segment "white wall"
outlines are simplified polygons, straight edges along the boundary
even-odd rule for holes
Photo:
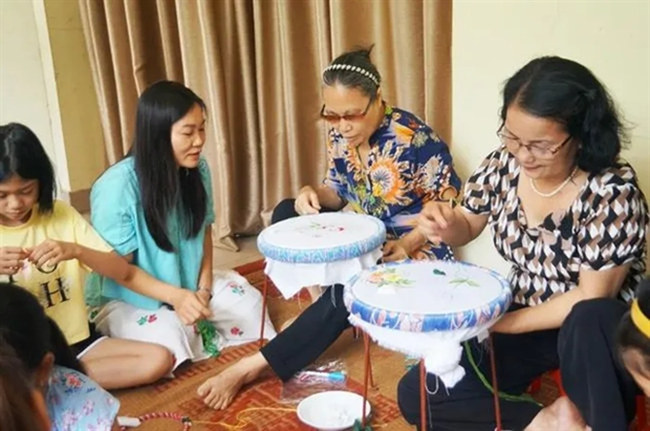
[[[498,126],[498,110],[500,106],[500,91],[502,83],[528,61],[536,56],[554,54],[573,59],[590,68],[610,90],[628,121],[635,125],[632,136],[632,145],[626,156],[638,172],[643,192],[650,197],[650,1],[642,0],[579,1],[561,0],[477,1],[453,0],[452,66],[453,70],[453,102],[452,151],[461,174],[465,178],[498,143],[495,133]],[[508,267],[494,249],[488,234],[484,233],[480,238],[460,252],[464,259],[505,272]]]
[[[96,177],[100,175],[105,167],[103,139],[98,106],[93,84],[89,59],[86,49],[78,3],[74,0],[0,0],[0,125],[11,121],[23,123],[32,129],[38,136],[55,166],[61,197],[66,199],[71,193],[87,191]]]
[[[33,4],[28,0],[0,0],[0,124],[5,124],[9,122],[20,122],[29,126],[37,135],[45,147],[51,159],[55,160],[55,153],[49,113],[44,74]]]

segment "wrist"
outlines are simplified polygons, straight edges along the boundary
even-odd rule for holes
[[[209,297],[209,299],[212,299],[213,295],[212,289],[207,287],[199,287],[197,292],[201,292],[202,291],[206,293]]]
[[[79,244],[75,243],[71,243],[72,247],[72,257],[77,260],[80,260],[82,253],[82,248]]]
[[[168,295],[167,300],[165,302],[173,306],[175,306],[181,296],[184,292],[183,291],[184,289],[177,287],[173,287],[173,290],[170,291]]]

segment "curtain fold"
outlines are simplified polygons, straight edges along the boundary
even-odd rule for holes
[[[383,0],[78,0],[98,97],[108,163],[120,161],[129,149],[133,132],[137,99],[141,91],[153,82],[163,79],[180,81],[191,88],[205,100],[208,108],[208,139],[204,152],[211,167],[217,220],[214,227],[215,244],[235,250],[235,235],[257,233],[263,226],[263,219],[281,199],[292,196],[305,184],[319,184],[326,169],[325,129],[319,118],[322,69],[337,55],[352,48],[374,44],[373,58],[382,74],[384,98],[393,104],[416,113],[448,140],[451,126],[450,92],[451,86],[451,2],[444,0]]]

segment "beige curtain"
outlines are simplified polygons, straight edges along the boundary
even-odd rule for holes
[[[262,228],[262,214],[271,210],[281,199],[293,196],[302,185],[320,183],[325,170],[325,128],[319,121],[321,70],[337,55],[354,47],[375,44],[373,58],[383,76],[385,97],[390,103],[418,114],[444,137],[450,137],[451,37],[451,0],[79,0],[101,113],[109,163],[119,161],[129,149],[133,131],[137,98],[142,90],[157,80],[168,79],[184,82],[206,101],[209,111],[208,142],[204,151],[212,171],[217,222],[214,229],[217,244],[235,249],[234,234],[255,234]]]

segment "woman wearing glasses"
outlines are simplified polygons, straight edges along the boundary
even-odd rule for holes
[[[418,224],[430,241],[441,241],[459,247],[472,241],[489,225],[497,251],[513,265],[509,277],[515,301],[508,313],[492,328],[503,422],[505,429],[545,430],[550,429],[584,429],[585,423],[594,430],[624,430],[633,415],[636,387],[616,355],[613,341],[621,303],[630,301],[645,269],[648,214],[646,201],[639,187],[633,168],[618,159],[626,136],[618,113],[607,90],[587,68],[575,62],[557,57],[543,57],[531,61],[508,80],[503,91],[502,124],[498,133],[503,145],[489,155],[467,181],[462,206],[452,209],[434,202],[425,205]],[[461,364],[469,372],[456,387],[429,395],[430,427],[441,430],[493,429],[495,416],[486,351],[477,341],[466,344]],[[567,397],[562,397],[546,409],[520,397],[535,377],[559,367]],[[408,372],[399,385],[399,405],[408,422],[419,423],[419,378],[417,372]],[[428,375],[429,388],[437,387],[436,376]]]
[[[348,204],[356,211],[377,217],[385,223],[388,237],[384,250],[384,261],[394,261],[408,258],[425,259],[452,259],[451,249],[447,245],[428,242],[422,234],[413,229],[413,222],[426,201],[455,199],[461,183],[453,169],[451,156],[446,145],[431,128],[413,114],[391,106],[382,100],[381,76],[370,59],[370,49],[345,53],[334,60],[323,72],[323,103],[320,116],[331,126],[328,136],[328,171],[322,185],[318,187],[304,186],[296,199],[283,201],[276,207],[272,219],[273,223],[292,217],[326,211],[338,211]],[[349,325],[347,312],[342,299],[343,285],[331,287],[296,319],[288,328],[256,354],[239,362],[219,375],[210,379],[199,388],[198,393],[210,407],[221,409],[228,405],[242,385],[255,379],[268,368],[283,380],[287,380],[322,354]]]

